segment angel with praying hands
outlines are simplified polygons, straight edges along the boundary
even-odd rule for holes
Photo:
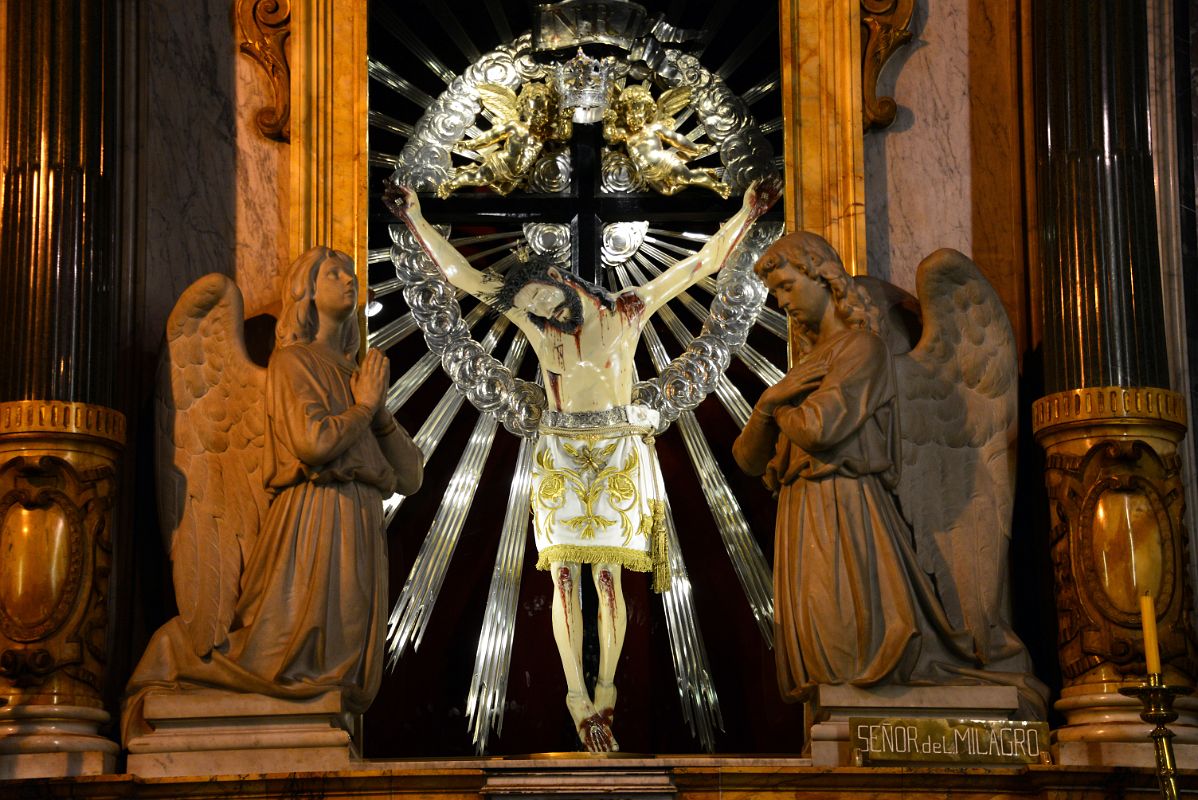
[[[169,318],[157,400],[159,509],[171,559],[179,615],[156,631],[128,685],[122,725],[125,742],[149,731],[142,710],[147,692],[205,689],[258,694],[285,700],[305,700],[335,691],[341,693],[343,713],[358,714],[368,707],[380,686],[387,603],[387,551],[383,528],[383,499],[395,492],[411,495],[422,484],[422,454],[386,409],[387,361],[374,349],[358,364],[357,282],[351,258],[337,251],[315,246],[296,260],[285,277],[274,352],[265,371],[249,360],[244,343],[241,293],[230,279],[213,273],[186,289]]]
[[[1011,523],[1017,375],[1013,334],[1000,300],[973,263],[957,251],[939,250],[921,262],[917,277],[924,331],[913,349],[900,326],[886,323],[894,310],[876,302],[888,294],[846,273],[836,252],[820,236],[804,232],[788,235],[769,248],[754,268],[800,335],[793,367],[780,382],[764,391],[732,451],[742,470],[762,478],[778,496],[775,559],[776,666],[780,689],[786,701],[805,701],[819,684],[885,685],[1003,683],[1018,688],[1024,717],[1043,719],[1046,688],[1032,676],[1030,658],[1009,624],[1007,554]]]
[[[647,83],[624,87],[604,115],[604,137],[612,144],[623,143],[638,176],[655,191],[670,197],[690,185],[707,188],[726,199],[731,196],[732,188],[720,179],[715,168],[691,168],[686,162],[704,155],[708,152],[675,130],[673,115],[690,103],[691,87],[678,87],[665,91],[658,100],[654,100]]]
[[[463,143],[463,149],[478,151],[481,156],[479,163],[458,169],[453,176],[437,187],[437,197],[446,198],[463,186],[488,186],[500,195],[507,195],[524,184],[528,175],[548,144],[569,141],[572,134],[572,110],[563,108],[558,91],[544,83],[532,82],[522,86],[519,95],[509,88],[498,84],[483,84],[478,87],[481,104],[495,119],[493,127],[482,135]]]

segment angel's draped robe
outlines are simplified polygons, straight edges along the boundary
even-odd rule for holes
[[[178,616],[157,630],[130,681],[123,720],[124,740],[147,730],[140,710],[146,692],[155,688],[204,687],[302,700],[340,689],[345,712],[360,713],[370,705],[380,685],[385,634],[387,591],[387,556],[382,521],[382,498],[419,484],[418,469],[395,471],[371,430],[371,413],[355,403],[349,384],[352,368],[302,343],[276,350],[267,370],[264,480],[274,497],[244,566],[236,611],[227,642],[202,658],[195,653]],[[404,431],[396,429],[415,464],[421,456]]]
[[[818,386],[794,405],[778,406],[773,419],[754,413],[732,448],[738,464],[749,474],[762,475],[767,485],[778,492],[774,570],[776,667],[781,694],[789,701],[804,700],[816,684],[851,684],[864,687],[885,683],[924,684],[975,666],[968,635],[953,631],[929,581],[918,565],[909,528],[899,513],[891,491],[897,479],[900,449],[893,363],[884,341],[868,331],[852,329],[819,342],[800,365],[819,364],[824,375]]]

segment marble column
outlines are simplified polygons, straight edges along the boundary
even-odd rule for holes
[[[1146,593],[1154,598],[1166,682],[1194,685],[1196,647],[1191,617],[1178,443],[1186,431],[1184,398],[1169,388],[1148,121],[1147,20],[1143,2],[1119,0],[1098,6],[1085,0],[1033,4],[1037,176],[1036,203],[1043,273],[1044,365],[1047,396],[1034,403],[1033,426],[1046,451],[1063,691],[1057,706],[1068,723],[1055,733],[1060,763],[1152,765],[1149,727],[1138,718],[1139,703],[1117,693],[1120,686],[1144,681],[1146,669],[1138,598]],[[1198,702],[1186,698],[1175,731],[1183,764],[1198,759]]]
[[[5,351],[0,360],[0,654],[0,779],[111,772],[118,747],[97,732],[109,718],[101,700],[106,658],[108,587],[111,575],[113,506],[117,485],[116,460],[124,440],[124,417],[112,407],[118,373],[117,344],[120,285],[111,224],[116,0],[7,0],[3,48],[4,126],[0,148],[0,332]]]

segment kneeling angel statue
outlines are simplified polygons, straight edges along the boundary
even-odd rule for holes
[[[156,632],[128,684],[122,724],[124,741],[148,730],[142,707],[148,692],[212,689],[302,701],[334,691],[341,692],[343,713],[359,714],[370,705],[380,685],[387,610],[387,550],[383,527],[383,499],[395,492],[411,494],[421,486],[423,466],[420,450],[385,408],[388,362],[372,348],[358,365],[357,282],[352,261],[345,253],[315,246],[295,261],[284,280],[275,349],[265,371],[250,361],[244,343],[241,293],[229,278],[213,273],[186,289],[167,322],[167,347],[159,375],[158,416],[159,509],[171,560],[179,614]]]
[[[774,566],[777,676],[784,699],[805,702],[818,684],[884,685],[1005,684],[1018,688],[1023,718],[1044,719],[1047,690],[1031,673],[1030,657],[1009,623],[1007,554],[1011,525],[1017,375],[1013,334],[1000,300],[970,259],[953,250],[939,250],[921,262],[917,279],[923,319],[922,335],[912,349],[888,287],[849,276],[833,248],[818,235],[801,231],[778,240],[754,266],[802,341],[787,376],[763,393],[732,451],[741,469],[762,479],[779,496]]]

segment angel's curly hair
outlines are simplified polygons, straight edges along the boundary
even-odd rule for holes
[[[314,300],[316,279],[321,266],[326,260],[337,259],[346,262],[352,272],[354,263],[348,254],[322,246],[315,246],[304,253],[292,264],[283,280],[282,308],[276,327],[276,347],[281,348],[289,345],[314,342],[319,326],[319,318]],[[360,339],[358,322],[355,315],[350,315],[343,321],[340,339],[340,350],[348,358],[356,361]]]
[[[529,82],[522,87],[517,99],[518,112],[531,126],[532,133],[540,140],[551,140],[568,139],[572,130],[567,121],[563,119],[560,96],[555,88],[540,82]],[[542,113],[537,115],[539,109]]]
[[[764,280],[769,273],[784,266],[789,266],[827,287],[834,306],[839,316],[852,328],[868,330],[880,335],[882,322],[880,313],[865,291],[861,289],[847,273],[837,252],[822,236],[808,231],[801,231],[784,236],[769,247],[754,265],[754,272]],[[805,355],[813,347],[816,333],[807,326],[792,319],[798,330],[800,356]]]

